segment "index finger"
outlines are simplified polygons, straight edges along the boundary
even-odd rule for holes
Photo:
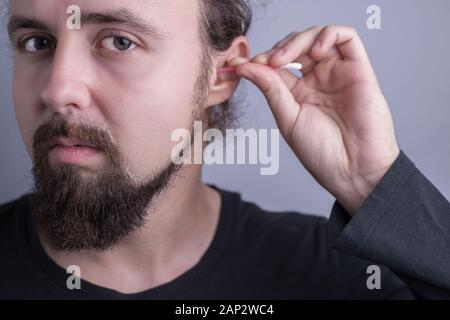
[[[344,26],[328,26],[326,27],[315,27],[300,33],[282,48],[282,50],[273,55],[270,62],[273,66],[277,66],[289,63],[293,61],[301,55],[306,53],[319,62],[334,56],[344,59],[368,61],[367,53],[357,33],[353,28]]]

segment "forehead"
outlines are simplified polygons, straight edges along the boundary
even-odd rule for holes
[[[198,22],[198,0],[10,0],[9,7],[9,12],[10,16],[23,16],[41,21],[56,29],[65,26],[68,15],[67,10],[69,6],[74,5],[79,6],[82,12],[88,12],[101,13],[125,9],[141,19],[150,21],[167,33],[180,34],[180,29],[184,32],[189,32],[189,30],[197,30]]]

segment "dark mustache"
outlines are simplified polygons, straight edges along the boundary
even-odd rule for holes
[[[74,138],[79,140],[81,143],[93,146],[95,148],[106,153],[111,158],[116,160],[119,159],[119,153],[117,148],[111,139],[107,131],[84,123],[76,123],[63,120],[50,120],[50,121],[39,126],[33,135],[32,141],[33,153],[37,156],[42,156],[46,154],[52,145],[52,139],[59,137]]]
[[[60,137],[73,138],[77,139],[84,144],[88,144],[100,149],[112,144],[112,142],[108,134],[104,131],[87,125],[83,123],[72,123],[65,121],[51,121],[40,126],[35,132],[33,136],[33,147],[40,147],[44,146],[49,147],[51,142],[54,138]]]

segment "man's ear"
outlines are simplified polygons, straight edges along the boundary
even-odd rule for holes
[[[248,40],[246,36],[240,36],[235,38],[229,49],[214,56],[213,59],[213,71],[210,83],[210,91],[205,103],[205,108],[219,104],[231,98],[238,86],[241,78],[231,71],[222,72],[222,69],[230,67],[229,62],[236,58],[240,58],[249,59],[250,51]]]

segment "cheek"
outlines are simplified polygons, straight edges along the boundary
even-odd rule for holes
[[[39,95],[39,86],[35,79],[38,79],[32,70],[28,70],[20,67],[19,63],[15,62],[15,66],[13,80],[13,102],[16,118],[22,138],[22,139],[30,156],[32,148],[31,143],[32,136],[39,122],[39,112],[37,98]]]
[[[193,96],[193,88],[196,76],[195,71],[185,68],[181,70],[159,62],[158,65],[136,68],[128,68],[126,72],[122,70],[115,70],[114,75],[103,76],[102,87],[97,88],[98,95],[97,99],[104,117],[107,121],[124,155],[135,173],[142,175],[167,166],[172,149],[177,143],[170,140],[173,131],[180,128],[191,128],[193,108],[191,103]]]

